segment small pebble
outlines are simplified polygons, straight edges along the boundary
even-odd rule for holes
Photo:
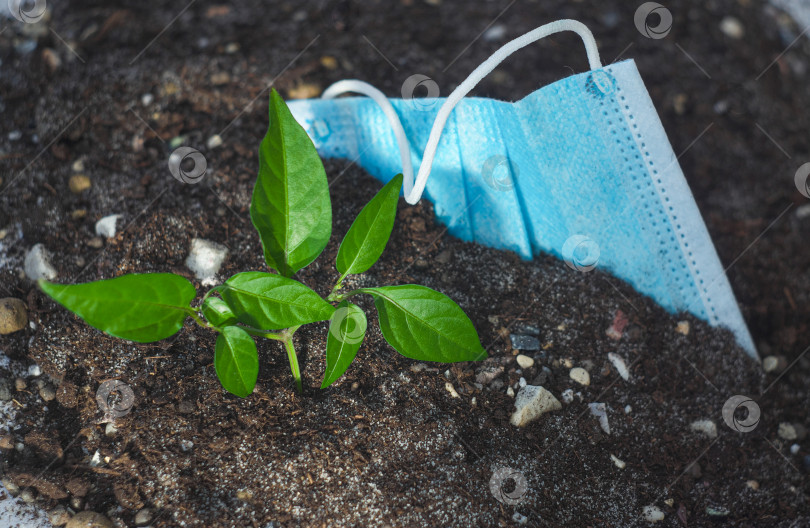
[[[103,239],[100,237],[94,237],[90,239],[85,243],[89,246],[94,249],[99,249],[103,247],[104,243]]]
[[[351,386],[351,390],[355,393],[358,389],[359,391],[359,383],[357,382],[353,382]]]
[[[743,38],[745,31],[744,27],[740,20],[734,17],[726,16],[720,21],[720,29],[725,35],[736,40]]]
[[[97,235],[108,238],[114,237],[116,233],[116,224],[118,220],[122,215],[118,214],[114,214],[103,217],[95,223],[95,231]]]
[[[626,381],[628,381],[630,376],[629,371],[625,362],[623,358],[617,354],[613,353],[609,353],[608,358],[613,365],[616,369],[620,376]]]
[[[35,244],[26,255],[24,263],[24,270],[26,275],[31,280],[36,281],[40,279],[53,280],[57,277],[57,273],[50,262],[50,254],[42,244]]]
[[[796,455],[800,451],[800,447],[798,444],[794,444],[790,446],[790,451],[792,455]]]
[[[313,83],[305,83],[300,83],[288,90],[288,95],[290,99],[298,100],[303,99],[310,99],[319,97],[324,89],[320,85]]]
[[[520,335],[510,334],[510,339],[512,348],[517,350],[536,351],[540,349],[540,343],[536,336]]]
[[[606,404],[602,403],[590,403],[589,405],[590,411],[592,415],[598,417],[600,426],[605,433],[609,435],[610,433],[610,428],[607,413],[607,409]]]
[[[66,525],[66,528],[114,528],[113,523],[105,516],[95,512],[83,511],[78,513],[70,519]]]
[[[778,436],[784,440],[790,441],[794,441],[798,438],[798,434],[796,429],[794,425],[786,422],[781,422],[778,427]]]
[[[32,377],[38,377],[42,374],[42,370],[41,369],[38,365],[34,364],[28,367],[28,375]]]
[[[219,134],[209,137],[206,143],[207,148],[212,150],[222,145],[223,141]]]
[[[19,130],[15,130],[10,132],[9,132],[7,138],[8,136],[9,141],[17,141],[22,138],[22,132]]]
[[[569,388],[569,389],[564,390],[561,395],[563,403],[568,404],[572,403],[574,400],[574,395],[573,390]]]
[[[630,405],[626,405],[624,409],[625,414],[629,414],[632,412],[632,408]]]
[[[73,172],[80,173],[84,171],[84,163],[83,159],[78,159],[73,163],[71,168]]]
[[[147,508],[139,510],[134,519],[135,525],[139,527],[148,525],[152,522],[153,515],[151,510]]]
[[[495,24],[483,33],[482,37],[484,41],[492,42],[502,40],[506,35],[506,27],[501,24]]]
[[[523,525],[527,524],[528,520],[528,518],[518,512],[515,512],[512,517],[512,519],[515,523],[519,525]]]
[[[562,404],[556,399],[552,393],[540,386],[527,385],[526,387],[520,389],[515,402],[515,410],[510,419],[511,424],[518,427],[523,427],[548,412],[562,409]]]
[[[31,488],[25,488],[20,494],[20,498],[25,502],[30,504],[35,502],[37,497],[35,491]]]
[[[108,422],[105,428],[105,435],[109,437],[110,436],[114,436],[118,431],[117,427],[115,426],[113,422]]]
[[[452,398],[460,398],[460,396],[457,392],[452,383],[448,382],[446,382],[445,387],[446,389],[450,394]]]
[[[491,383],[494,379],[503,374],[504,370],[503,366],[497,365],[499,366],[485,366],[480,369],[476,375],[476,382],[480,383],[484,385]]]
[[[70,515],[67,511],[65,507],[61,505],[58,505],[52,509],[48,513],[48,518],[51,524],[57,527],[64,526],[70,519]]]
[[[527,384],[527,383],[524,377],[520,377],[518,383],[518,387],[521,388],[525,387]]]
[[[438,263],[443,264],[447,264],[451,261],[452,257],[452,252],[449,250],[444,250],[437,255],[435,259]]]
[[[82,193],[91,187],[91,180],[85,175],[81,174],[77,174],[70,177],[68,184],[71,192],[78,195]]]
[[[141,96],[141,104],[144,106],[149,106],[154,100],[154,96],[150,93],[146,93]]]
[[[626,468],[626,463],[615,456],[615,455],[611,454],[610,456],[612,461],[613,461],[617,468],[622,469]]]
[[[84,502],[83,498],[74,496],[70,498],[69,503],[70,507],[74,510],[80,510],[84,507]]]
[[[717,438],[718,434],[716,425],[713,421],[706,419],[694,421],[690,425],[690,429],[695,432],[702,434],[707,437],[711,439]]]
[[[686,336],[689,335],[690,331],[690,325],[689,321],[680,321],[679,323],[678,321],[676,328],[676,332]]]
[[[586,386],[590,385],[590,376],[588,372],[584,369],[580,367],[577,367],[570,370],[569,375],[570,378],[581,385]]]
[[[195,412],[195,403],[188,400],[184,400],[179,403],[177,408],[178,412],[182,414],[187,414]]]
[[[516,361],[521,368],[526,369],[530,368],[534,365],[535,361],[534,359],[528,356],[520,354],[516,357]]]
[[[786,359],[782,356],[771,355],[764,358],[762,363],[763,369],[766,373],[777,373],[782,371],[787,365]]]
[[[746,486],[751,489],[755,491],[759,489],[760,486],[757,480],[749,480],[746,482]]]
[[[227,54],[233,54],[239,51],[240,50],[240,46],[238,43],[232,42],[225,45],[224,52]]]
[[[0,483],[12,497],[18,496],[20,489],[12,480],[7,477],[3,477],[0,481]]]
[[[705,509],[706,514],[713,517],[725,517],[731,513],[728,509],[720,507],[715,507],[707,506]]]
[[[39,394],[42,399],[47,402],[54,400],[56,396],[55,390],[53,386],[49,384],[47,384],[39,390]]]
[[[643,518],[648,522],[655,523],[664,520],[664,514],[658,507],[654,506],[645,506],[642,511]]]
[[[223,245],[203,239],[196,238],[192,240],[190,252],[185,261],[185,265],[193,272],[197,278],[207,285],[212,285],[214,277],[221,267],[228,254],[228,249]]]
[[[506,394],[510,397],[515,397],[515,392],[514,390],[511,386],[507,388]]]
[[[11,297],[0,299],[0,334],[5,335],[13,333],[22,330],[27,326],[28,321],[27,306],[23,300]]]
[[[14,449],[15,443],[13,435],[6,435],[0,436],[0,449],[6,450],[10,450]]]
[[[17,391],[22,391],[26,389],[27,387],[27,382],[22,378],[19,377],[15,379],[15,387]]]
[[[180,446],[182,451],[187,452],[191,450],[194,446],[194,442],[185,439],[180,441]]]

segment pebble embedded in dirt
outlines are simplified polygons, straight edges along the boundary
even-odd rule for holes
[[[616,369],[620,376],[626,381],[628,381],[630,377],[630,374],[626,363],[622,357],[612,352],[608,354],[608,358],[613,365]]]
[[[610,429],[607,412],[607,407],[605,403],[595,402],[589,404],[589,408],[592,415],[598,418],[600,426],[606,434],[610,434]]]
[[[71,517],[64,506],[58,505],[50,510],[48,513],[48,519],[50,523],[57,527],[63,526],[69,521]]]
[[[572,380],[581,385],[586,386],[590,385],[590,376],[588,372],[583,368],[579,367],[572,368],[569,373],[569,376]]]
[[[114,214],[103,217],[95,223],[95,231],[97,235],[108,238],[114,237],[116,233],[116,222],[123,216],[119,214]]]
[[[27,387],[27,383],[24,378],[19,377],[15,379],[15,387],[17,391],[22,391],[26,389]]]
[[[149,525],[153,518],[152,510],[147,508],[143,508],[135,514],[134,522],[136,526],[140,527]]]
[[[741,21],[735,17],[727,16],[720,21],[720,29],[725,35],[733,39],[738,40],[742,38],[745,34],[745,30]]]
[[[28,320],[27,308],[25,302],[20,299],[9,297],[0,299],[0,334],[5,335],[13,333],[23,329],[27,326]]]
[[[553,394],[541,386],[527,385],[519,390],[515,403],[515,410],[510,419],[510,423],[518,427],[523,427],[536,420],[544,414],[553,411],[560,410],[562,405]]]
[[[512,348],[517,350],[536,351],[540,349],[540,344],[537,337],[526,335],[510,334],[510,337]]]
[[[35,282],[40,279],[53,280],[57,277],[57,273],[50,261],[50,254],[41,243],[33,246],[26,256],[24,263],[24,270],[27,277]]]
[[[763,369],[766,373],[776,373],[780,372],[786,368],[787,364],[787,360],[782,356],[771,355],[764,358],[762,363]]]
[[[55,388],[50,384],[46,384],[40,389],[39,394],[42,399],[47,402],[54,400],[56,396]]]
[[[611,454],[610,456],[612,461],[613,461],[617,468],[622,469],[626,468],[626,463],[622,460],[615,456],[615,455]]]
[[[521,354],[515,357],[517,364],[523,369],[529,369],[534,365],[535,361],[534,359],[528,356]]]
[[[82,193],[91,187],[91,180],[86,176],[82,174],[77,174],[70,177],[69,182],[69,188],[71,192],[78,195]]]
[[[690,425],[690,429],[695,432],[702,434],[708,438],[713,439],[717,437],[718,433],[716,424],[712,420],[704,419],[694,421]]]
[[[504,373],[504,367],[500,365],[487,365],[480,368],[476,375],[476,382],[485,385],[489,384],[499,376]]]
[[[13,435],[6,435],[0,436],[0,449],[9,450],[14,449],[15,441]]]
[[[793,441],[798,439],[798,433],[796,428],[792,423],[783,422],[778,425],[778,435],[781,439],[789,441]]]
[[[228,249],[223,245],[203,239],[196,238],[191,241],[191,248],[185,264],[203,284],[212,285],[216,274],[220,269],[228,254]]]
[[[659,508],[655,506],[647,506],[643,508],[642,513],[644,520],[651,523],[655,523],[663,520],[665,516],[663,512]]]
[[[95,512],[84,511],[78,513],[68,521],[65,528],[114,528],[113,523],[105,516]]]

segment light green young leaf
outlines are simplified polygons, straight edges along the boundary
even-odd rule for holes
[[[253,338],[242,329],[236,326],[225,326],[217,338],[215,348],[214,365],[216,373],[223,387],[229,392],[237,396],[244,398],[251,394],[257,381],[259,367],[257,349]]]
[[[294,280],[275,274],[260,272],[244,272],[233,276],[220,288],[219,293],[237,317],[238,321],[252,327],[267,330],[275,330],[329,319],[336,309],[306,286]]]
[[[208,322],[213,325],[220,328],[236,322],[237,318],[225,301],[216,297],[207,297],[203,303],[202,308],[203,315]]]
[[[269,112],[270,126],[259,148],[259,170],[252,197],[250,212],[252,223],[259,233],[268,266],[286,277],[290,277],[296,272],[310,263],[323,251],[331,235],[332,217],[328,183],[322,162],[312,142],[303,128],[297,123],[279,94],[273,89],[270,95]]]
[[[73,285],[63,285],[40,280],[39,285],[42,290],[57,302],[81,318],[90,325],[108,334],[121,338],[143,343],[158,341],[174,334],[182,328],[190,303],[196,295],[195,287],[184,277],[168,273],[130,274],[111,279]]]
[[[472,323],[459,306],[447,296],[423,286],[413,285],[403,285],[374,288],[365,288],[360,291],[373,295],[378,314],[380,326],[383,336],[390,345],[401,354],[407,357],[419,360],[443,362],[477,361],[487,357]]]
[[[338,306],[331,319],[327,338],[326,359],[326,368],[321,388],[326,388],[343,375],[354,359],[364,339],[367,326],[367,320],[365,314],[361,308],[344,300]]]
[[[403,180],[403,175],[399,174],[386,184],[377,194],[362,210],[352,224],[340,245],[336,260],[336,268],[342,274],[353,274],[362,273],[369,269],[379,258],[384,250],[393,228],[398,200]]]

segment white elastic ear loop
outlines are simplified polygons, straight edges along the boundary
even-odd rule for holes
[[[590,30],[583,24],[574,20],[561,20],[544,25],[509,42],[500,48],[469,75],[448,97],[438,112],[433,124],[418,173],[414,182],[413,171],[407,139],[400,120],[393,107],[384,94],[370,84],[357,80],[343,80],[332,85],[323,93],[322,98],[331,99],[343,93],[352,92],[369,96],[382,108],[394,131],[399,147],[403,168],[403,188],[406,201],[411,204],[416,204],[420,199],[426,185],[442,132],[452,110],[479,82],[512,53],[547,36],[564,31],[573,31],[581,37],[585,45],[590,69],[600,69],[602,66],[595,40]]]
[[[410,150],[405,132],[398,115],[389,101],[383,93],[373,86],[365,82],[357,80],[342,80],[331,85],[322,94],[322,99],[332,99],[344,93],[356,93],[368,96],[379,105],[388,119],[394,132],[398,144],[402,162],[403,184],[403,190],[406,197],[412,192],[414,178]]]
[[[602,66],[595,40],[590,30],[583,24],[574,20],[561,20],[544,25],[509,42],[500,48],[470,74],[448,97],[435,118],[412,191],[405,194],[406,201],[411,204],[416,204],[422,196],[443,129],[452,110],[477,84],[499,64],[514,52],[534,42],[552,34],[565,31],[572,31],[577,33],[584,42],[591,70],[600,69]]]

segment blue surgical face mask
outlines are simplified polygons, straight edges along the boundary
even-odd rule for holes
[[[327,90],[322,99],[290,102],[293,116],[305,127],[322,156],[351,159],[384,183],[401,171],[405,176],[404,194],[408,203],[416,203],[424,192],[435,207],[436,216],[458,238],[516,252],[528,259],[542,251],[563,258],[573,268],[584,271],[598,267],[624,280],[671,312],[687,311],[713,325],[730,328],[747,352],[756,358],[755,347],[697,207],[647,91],[632,59],[602,68],[593,38],[588,28],[573,20],[548,24],[506,44],[478,68],[446,99],[389,99],[370,85],[357,81],[342,81]],[[513,103],[483,98],[463,98],[478,82],[509,54],[547,35],[566,30],[576,31],[584,40],[592,70],[555,82]],[[371,96],[332,99],[345,91]]]

